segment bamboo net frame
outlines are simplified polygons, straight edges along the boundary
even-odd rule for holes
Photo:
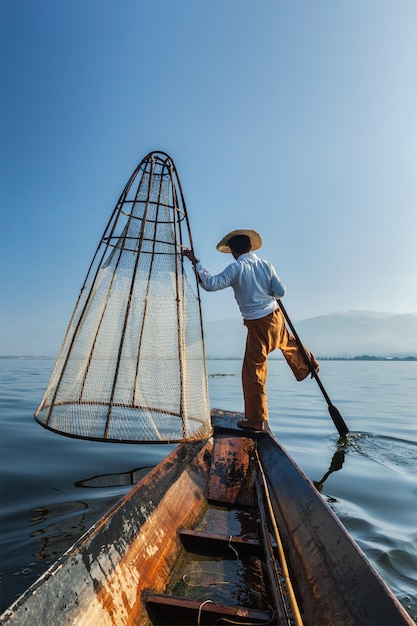
[[[164,152],[151,152],[140,163],[128,181],[116,205],[91,262],[45,395],[35,415],[37,422],[55,432],[74,437],[104,441],[138,443],[175,442],[206,438],[211,432],[206,363],[199,286],[195,273],[186,274],[181,250],[185,247],[193,247],[186,205],[176,168],[171,158]]]

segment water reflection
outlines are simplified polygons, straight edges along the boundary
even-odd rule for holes
[[[75,487],[84,488],[105,488],[135,485],[152,470],[154,466],[147,466],[134,469],[127,472],[108,474],[95,476],[90,478],[78,481],[74,483]]]
[[[323,487],[325,482],[331,474],[341,469],[344,463],[345,457],[345,452],[346,440],[339,439],[338,443],[338,447],[332,458],[329,468],[327,471],[319,481],[313,481],[313,483],[320,493],[323,489]]]
[[[103,497],[87,497],[87,501],[77,500],[55,502],[32,508],[28,520],[32,529],[30,536],[36,543],[36,550],[31,553],[38,559],[49,564],[53,562],[87,531],[127,490],[117,488],[129,487],[138,483],[155,466],[147,466],[133,469],[127,472],[99,475],[74,482],[75,487],[95,489],[106,488],[112,490]]]
[[[138,483],[155,466],[147,466],[133,469],[125,472],[95,476],[74,482],[75,487],[95,489],[106,488],[111,490],[105,494],[98,497],[92,494],[84,500],[58,501],[35,507],[30,510],[28,521],[31,527],[30,537],[36,542],[36,549],[32,551],[32,556],[48,564],[52,563],[76,541],[127,491],[124,487],[128,488]]]
[[[32,515],[29,519],[30,524],[36,527],[29,535],[36,540],[38,548],[33,554],[36,558],[49,563],[53,562],[88,529],[95,517],[95,515],[87,503],[80,501],[74,501],[72,502],[62,502],[50,504],[46,506],[36,507],[31,510]]]

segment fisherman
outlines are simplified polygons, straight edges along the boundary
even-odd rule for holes
[[[306,378],[311,371],[311,367],[306,361],[295,338],[288,331],[277,301],[285,295],[286,288],[271,264],[253,253],[262,246],[261,236],[253,230],[234,230],[223,237],[216,247],[220,252],[231,253],[235,260],[218,275],[214,275],[204,268],[192,249],[185,249],[182,254],[192,262],[202,288],[209,292],[232,287],[247,330],[246,346],[242,368],[242,381],[245,415],[244,419],[238,422],[239,427],[259,431],[267,428],[268,413],[266,387],[268,354],[279,347],[296,378],[300,381]],[[318,372],[319,366],[311,352],[305,348],[313,367]]]

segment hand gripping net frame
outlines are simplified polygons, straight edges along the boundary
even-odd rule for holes
[[[205,438],[211,435],[210,413],[199,282],[193,272],[187,277],[181,252],[184,247],[192,247],[191,231],[181,185],[172,159],[164,152],[152,152],[143,159],[131,176],[118,201],[95,253],[82,288],[44,398],[35,415],[36,422],[55,432],[78,438],[115,442],[138,443],[171,443]]]

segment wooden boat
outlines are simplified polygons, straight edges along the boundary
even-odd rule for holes
[[[253,433],[237,428],[238,414],[216,410],[212,412],[214,436],[202,441],[182,444],[148,474],[80,539],[0,617],[1,624],[146,625],[225,624],[344,625],[397,625],[414,623],[312,484],[285,451],[271,432]]]

